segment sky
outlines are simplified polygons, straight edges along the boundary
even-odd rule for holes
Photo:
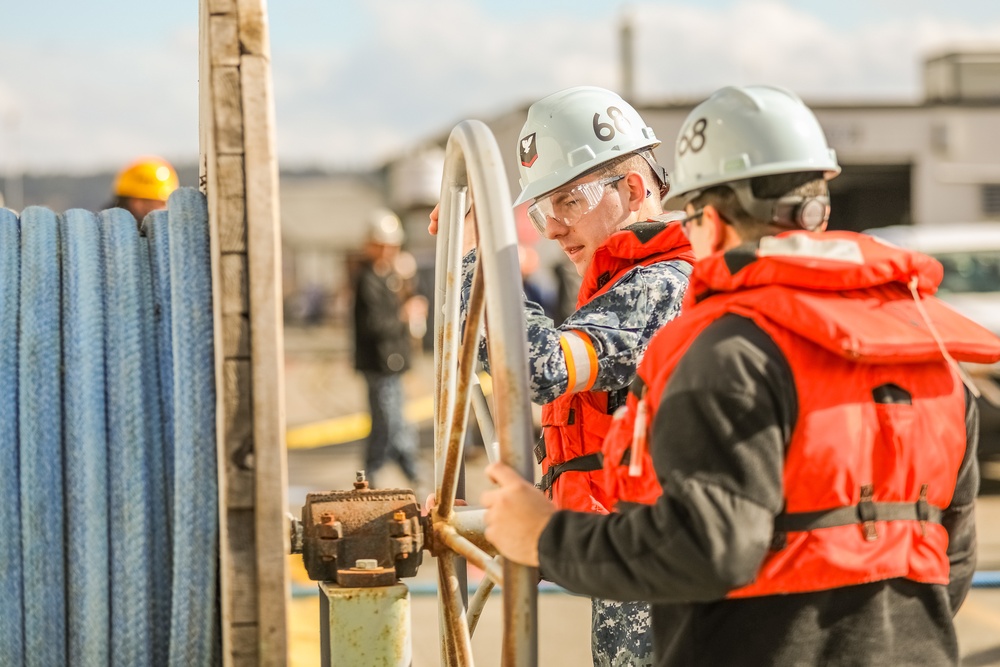
[[[918,101],[922,94],[921,64],[924,56],[967,45],[1000,49],[1000,3],[995,0],[679,0],[652,2],[597,0],[279,0],[268,3],[279,160],[282,168],[367,169],[402,153],[424,138],[444,134],[464,118],[491,118],[563,88],[587,83],[621,91],[619,29],[624,16],[630,17],[635,38],[635,104],[699,98],[724,85],[762,83],[787,86],[808,100]],[[78,173],[117,168],[138,154],[157,153],[177,163],[195,164],[198,151],[198,0],[0,0],[0,173]]]

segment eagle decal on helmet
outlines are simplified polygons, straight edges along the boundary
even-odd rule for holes
[[[535,132],[524,137],[520,141],[520,157],[521,165],[525,167],[532,167],[538,156],[535,141]]]

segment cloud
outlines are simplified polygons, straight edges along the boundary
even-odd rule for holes
[[[0,43],[0,61],[18,65],[4,68],[0,82],[0,114],[5,110],[10,121],[0,125],[0,169],[15,163],[30,171],[76,171],[100,166],[116,168],[139,153],[158,153],[173,159],[195,161],[198,150],[198,85],[197,28],[191,28],[144,40],[135,37],[130,43],[80,43],[9,40]]]
[[[838,28],[791,4],[769,0],[761,2],[743,1],[721,11],[675,5],[643,5],[637,31],[640,54],[640,85],[643,96],[702,96],[718,87],[731,84],[768,83],[786,86],[807,97],[917,99],[921,93],[921,63],[925,54],[946,45],[991,41],[995,49],[1000,41],[1000,22],[974,24],[913,11]]]
[[[407,0],[382,0],[353,7],[346,16],[324,1],[309,5],[310,25],[302,26],[303,5],[271,9],[285,22],[272,28],[272,57],[279,155],[284,166],[370,167],[424,138],[445,133],[463,118],[491,118],[560,89],[582,83],[620,89],[619,36],[621,13],[614,3],[572,12],[573,4],[542,5],[528,13],[497,3],[438,0],[432,6]],[[634,21],[636,103],[698,98],[725,84],[766,83],[788,86],[808,99],[920,99],[922,57],[927,51],[970,41],[1000,43],[1000,20],[996,11],[987,20],[954,13],[931,2],[896,3],[896,10],[868,12],[869,3],[847,3],[853,10],[822,17],[803,4],[777,1],[696,2],[678,1],[629,4]],[[0,42],[0,61],[18,65],[0,70],[0,170],[14,157],[29,168],[55,170],[116,166],[138,152],[158,152],[172,159],[194,161],[198,150],[197,28],[193,26],[166,34],[73,44],[15,37]],[[11,134],[7,109],[17,109],[17,137]]]
[[[424,4],[395,0],[372,5],[378,35],[328,59],[322,78],[313,78],[310,91],[279,101],[279,140],[282,157],[324,163],[373,164],[421,137],[445,132],[463,118],[493,116],[570,85],[589,84],[620,88],[618,31],[621,16],[610,12],[603,18],[576,18],[571,11],[530,16],[498,16],[485,7],[455,0],[435,3],[435,15],[449,20],[430,19]],[[720,9],[676,3],[633,4],[637,102],[700,97],[723,85],[763,82],[786,86],[809,98],[914,100],[921,96],[921,59],[928,50],[966,41],[1000,41],[1000,22],[979,24],[916,12],[902,12],[865,23],[854,21],[837,27],[796,6],[774,0],[744,1]],[[276,52],[275,77],[295,78],[296,74],[280,64],[284,56]]]

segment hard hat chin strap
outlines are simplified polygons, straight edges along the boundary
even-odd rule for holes
[[[647,150],[640,150],[638,154],[647,162],[660,183],[660,192],[659,194],[661,199],[666,196],[670,188],[670,178],[665,168],[657,163],[651,151]]]
[[[735,194],[741,206],[755,220],[765,221],[778,226],[815,231],[823,226],[828,220],[830,212],[830,201],[828,196],[805,196],[792,195],[779,198],[758,198],[754,196],[749,180],[745,180],[727,184]]]

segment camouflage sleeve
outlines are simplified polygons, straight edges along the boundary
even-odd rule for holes
[[[620,278],[610,289],[575,312],[558,327],[543,312],[540,306],[525,299],[524,311],[529,351],[530,396],[535,403],[544,404],[567,392],[616,390],[630,384],[650,338],[665,323],[678,314],[691,267],[687,262],[669,261],[635,268]],[[462,312],[469,297],[475,252],[471,252],[463,260]],[[487,371],[490,367],[483,348],[480,355]]]

